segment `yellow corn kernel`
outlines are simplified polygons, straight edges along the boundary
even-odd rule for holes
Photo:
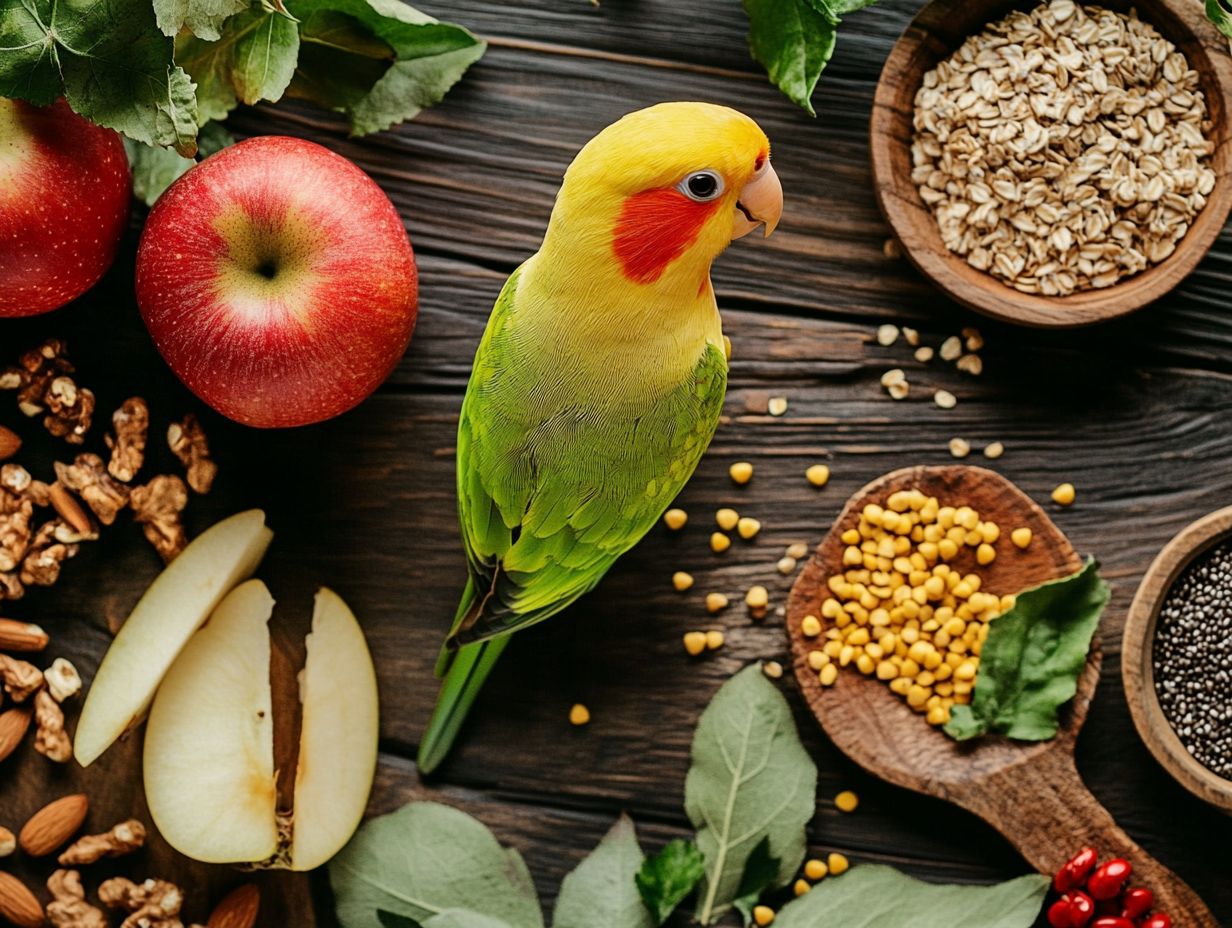
[[[768,591],[764,586],[756,585],[749,588],[746,594],[745,601],[747,606],[751,609],[764,609],[768,604]],[[820,631],[820,625],[817,630]]]
[[[749,517],[742,517],[738,520],[737,527],[737,532],[742,539],[749,540],[755,537],[759,532],[761,528],[761,523],[756,519]]]
[[[1068,506],[1074,502],[1076,495],[1075,487],[1070,483],[1062,483],[1054,489],[1051,495],[1052,500],[1059,505]]]
[[[828,855],[827,864],[830,874],[837,877],[849,869],[849,861],[844,855],[837,853],[832,853]]]
[[[710,543],[712,550],[716,553],[721,553],[727,550],[731,546],[731,541],[730,537],[720,532],[713,532],[710,538]]]
[[[724,531],[730,531],[735,528],[739,520],[739,515],[734,509],[728,508],[721,508],[716,511],[715,516],[716,524]]]
[[[854,646],[863,646],[869,642],[870,636],[867,629],[862,627],[858,627],[851,630],[846,639],[847,643]]]
[[[754,906],[753,913],[753,919],[756,925],[760,928],[765,928],[773,923],[775,916],[774,910],[767,906],[763,905]]]
[[[798,879],[793,885],[793,892],[795,896],[799,897],[809,892],[812,887],[808,881],[804,879]]]
[[[807,654],[807,659],[810,669],[815,671],[819,671],[830,662],[830,657],[820,650],[812,650]]]
[[[694,656],[700,655],[706,648],[706,633],[698,631],[692,631],[684,634],[683,641],[685,649],[689,655]]]
[[[840,536],[840,540],[846,545],[858,545],[861,540],[860,532],[856,529],[849,529]]]
[[[815,615],[805,615],[801,622],[801,633],[807,637],[815,637],[821,633],[822,628],[820,620]]]
[[[926,721],[930,724],[936,726],[941,726],[947,724],[950,719],[950,712],[945,706],[938,704],[929,709],[926,716]]]
[[[978,528],[983,538],[984,542],[991,544],[996,542],[1000,536],[1000,528],[996,523],[990,522],[982,522]]]
[[[871,526],[880,526],[884,511],[878,504],[867,504],[862,511],[861,515],[863,520]]]
[[[741,485],[747,484],[751,479],[753,475],[754,469],[752,464],[748,462],[736,462],[731,465],[729,469],[729,474],[731,478],[736,484]]]
[[[843,646],[841,641],[837,640],[828,640],[823,646],[822,651],[833,660],[837,660],[841,652]]]
[[[958,551],[958,546],[956,542],[947,537],[940,540],[937,545],[939,554],[942,559],[947,561],[955,557]]]
[[[853,812],[857,808],[859,801],[857,794],[849,790],[845,790],[837,794],[834,799],[835,805],[840,811],[847,813]],[[829,868],[833,871],[833,865]]]
[[[894,680],[898,675],[898,669],[891,661],[883,660],[876,665],[876,675],[879,680],[886,681]]]
[[[1026,527],[1020,527],[1013,530],[1010,537],[1013,544],[1020,549],[1026,549],[1030,545],[1033,538],[1033,533],[1031,529]]]
[[[726,594],[715,592],[707,594],[705,602],[707,610],[712,614],[720,612],[729,605],[729,600]]]
[[[920,686],[925,687],[931,687],[935,681],[935,676],[930,670],[922,670],[915,676],[915,683]]]
[[[883,659],[885,655],[884,648],[877,642],[870,642],[864,646],[864,652],[875,661],[879,661]]]
[[[943,682],[938,682],[933,685],[934,693],[944,698],[949,697],[953,695],[953,683],[947,681]]]
[[[957,681],[971,681],[976,677],[977,669],[975,662],[969,660],[961,663],[954,670],[954,679]]]
[[[663,518],[664,522],[668,529],[673,531],[677,531],[683,528],[687,522],[688,516],[684,510],[679,508],[672,508],[665,512]]]
[[[838,667],[832,663],[823,667],[819,673],[819,681],[822,686],[832,686],[836,681],[838,674]]]
[[[815,464],[806,469],[805,476],[809,483],[815,487],[819,488],[825,486],[830,477],[830,470],[828,466],[823,464]]]
[[[804,866],[804,873],[807,878],[814,881],[818,881],[824,878],[828,872],[828,867],[825,862],[817,859],[809,859]]]
[[[974,685],[972,681],[958,681],[953,684],[955,697],[966,696],[971,693]]]
[[[907,702],[911,707],[916,708],[924,706],[929,696],[932,695],[929,688],[914,683],[909,689],[906,695]]]
[[[694,578],[689,574],[682,571],[678,571],[672,575],[672,583],[675,589],[682,592],[691,588],[694,583]]]
[[[853,646],[844,644],[840,651],[838,660],[840,666],[845,667],[855,658],[856,652]]]
[[[909,624],[902,630],[899,636],[902,642],[909,646],[915,643],[919,638],[919,633],[918,629]]]
[[[719,630],[710,630],[705,633],[706,645],[706,649],[712,651],[721,648],[725,642],[725,636],[723,632]]]
[[[909,656],[903,658],[899,665],[901,676],[914,678],[921,670],[917,662],[913,660]]]
[[[977,549],[976,558],[978,564],[985,566],[992,563],[996,557],[996,551],[990,544],[984,543],[980,543]]]
[[[953,671],[953,667],[947,663],[941,663],[935,668],[933,668],[935,678],[940,681],[944,681],[951,678]]]
[[[821,615],[828,619],[834,619],[843,610],[841,605],[835,598],[828,598],[822,602]]]
[[[842,563],[843,567],[858,566],[864,564],[864,556],[858,548],[854,546],[849,546],[843,550]]]
[[[923,663],[927,655],[934,652],[935,650],[931,643],[923,640],[918,640],[910,646],[908,652],[908,657],[917,663]]]
[[[591,716],[588,708],[584,705],[579,703],[572,706],[569,712],[569,720],[572,725],[577,726],[583,726],[589,723]]]
[[[913,684],[911,677],[901,676],[890,681],[888,685],[891,690],[898,695],[905,697]]]
[[[856,658],[856,667],[862,674],[867,675],[872,674],[876,666],[875,660],[867,653],[863,653]]]

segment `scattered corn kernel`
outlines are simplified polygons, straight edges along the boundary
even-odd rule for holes
[[[815,882],[824,878],[828,872],[828,866],[824,861],[816,859],[809,859],[804,866],[804,873],[807,878]]]
[[[883,324],[877,328],[876,338],[879,345],[886,347],[893,345],[897,340],[901,331],[896,325],[888,324]]]
[[[807,637],[815,637],[821,633],[822,629],[821,623],[817,616],[810,614],[803,617],[801,624],[801,633]]]
[[[954,394],[947,390],[941,389],[934,392],[934,401],[937,406],[943,409],[952,409],[957,403],[957,399]]]
[[[705,632],[697,631],[692,631],[684,634],[683,641],[686,652],[691,656],[695,656],[699,655],[706,650],[707,637]]]
[[[970,445],[966,440],[956,437],[950,440],[949,445],[949,450],[952,456],[959,459],[967,457],[970,453],[971,449]]]
[[[909,383],[905,380],[893,383],[888,386],[887,390],[892,399],[897,400],[901,400],[906,399],[910,391]]]
[[[942,344],[939,351],[940,357],[946,361],[954,361],[958,359],[963,352],[963,346],[961,341],[958,336],[949,336]]]
[[[825,666],[830,663],[830,657],[821,650],[814,650],[809,652],[807,658],[810,668],[815,671],[819,671]]]
[[[835,683],[838,673],[838,666],[832,662],[822,667],[819,673],[819,681],[822,686],[831,686]]]
[[[729,605],[729,600],[726,594],[715,592],[707,594],[705,602],[707,611],[712,614],[718,613],[724,609]]]
[[[986,445],[983,451],[984,456],[991,460],[999,459],[1004,453],[1004,444],[998,440]]]
[[[589,723],[592,718],[588,709],[585,705],[579,703],[572,706],[569,712],[569,720],[572,725],[577,726],[583,726]]]
[[[845,790],[837,794],[834,799],[835,805],[840,811],[847,813],[853,812],[857,808],[859,801],[858,796],[853,791]],[[834,870],[832,863],[830,871]]]
[[[978,351],[984,347],[984,340],[979,330],[973,327],[965,327],[961,331],[967,350],[972,351]]]
[[[672,575],[672,583],[675,589],[682,592],[691,588],[694,584],[694,578],[686,572],[678,571]]]
[[[674,531],[678,531],[684,527],[688,519],[687,513],[683,509],[673,508],[668,510],[664,513],[663,520],[668,529]]]
[[[795,559],[803,558],[807,556],[809,549],[806,543],[798,542],[788,546],[785,551],[785,556]]]
[[[992,545],[986,543],[982,543],[977,546],[976,559],[978,564],[982,566],[986,566],[992,563],[996,557],[996,552]]]
[[[915,359],[921,363],[927,363],[932,360],[935,355],[934,349],[929,346],[920,346],[915,350],[914,355]]]
[[[982,373],[983,367],[983,363],[982,359],[978,354],[970,353],[960,357],[956,363],[956,368],[973,376],[978,376]]]
[[[1076,494],[1074,486],[1070,483],[1062,483],[1054,489],[1051,495],[1053,501],[1059,505],[1068,506],[1074,502]]]
[[[917,346],[920,342],[920,336],[918,330],[904,326],[902,329],[902,333],[905,340],[910,346]]]
[[[829,853],[827,863],[830,874],[837,877],[849,869],[849,862],[845,855],[838,853]]]
[[[1030,545],[1033,538],[1033,533],[1031,529],[1026,527],[1021,527],[1013,530],[1010,537],[1013,544],[1021,549],[1025,549]]]
[[[710,542],[710,546],[715,553],[721,553],[727,550],[731,546],[731,541],[730,537],[720,532],[715,532],[711,534]]]
[[[793,892],[795,896],[799,897],[809,892],[812,888],[810,883],[804,879],[797,879],[793,885]]]
[[[729,474],[731,478],[736,484],[741,485],[747,484],[752,478],[754,469],[752,464],[748,462],[736,462],[731,465],[729,469]]]
[[[905,382],[906,378],[905,372],[902,369],[896,368],[887,371],[883,374],[880,381],[882,386],[888,388],[895,383]]]
[[[773,923],[775,916],[774,910],[767,906],[763,905],[754,906],[753,913],[753,919],[756,925],[760,928],[765,928]]]
[[[737,527],[737,532],[742,539],[746,540],[750,540],[758,534],[761,528],[761,524],[757,519],[749,517],[743,517],[738,520]]]
[[[715,514],[716,524],[724,531],[730,531],[736,527],[740,518],[738,514],[734,509],[728,508],[719,508]]]
[[[783,667],[778,661],[768,661],[763,664],[763,671],[766,676],[771,679],[780,679],[783,675]]]
[[[705,646],[707,650],[717,650],[722,647],[725,642],[725,636],[723,632],[718,630],[710,630],[705,633]]]
[[[785,556],[776,563],[776,568],[780,574],[789,575],[796,569],[798,563],[795,557]]]
[[[771,416],[776,417],[782,416],[788,409],[788,401],[786,397],[771,397],[768,402],[767,407],[768,412]]]
[[[828,466],[824,464],[816,464],[808,467],[805,473],[806,478],[811,485],[819,488],[825,486],[830,477],[830,470]]]

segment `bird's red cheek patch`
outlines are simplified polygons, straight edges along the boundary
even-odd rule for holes
[[[674,189],[661,189],[642,192],[626,199],[615,226],[613,248],[625,276],[634,282],[646,284],[656,281],[671,263],[682,255],[696,240],[707,219],[712,215],[719,202],[696,203]]]

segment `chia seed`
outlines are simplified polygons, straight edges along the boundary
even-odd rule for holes
[[[1232,780],[1232,542],[1223,542],[1192,561],[1169,590],[1159,612],[1152,654],[1155,686],[1163,713],[1191,756],[1218,775]]]

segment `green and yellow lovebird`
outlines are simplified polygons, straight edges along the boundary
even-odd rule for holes
[[[596,586],[614,562],[649,531],[695,470],[716,429],[727,385],[727,352],[710,276],[711,263],[735,239],[762,225],[768,237],[779,221],[783,202],[766,135],[752,119],[728,107],[680,101],[631,112],[585,144],[565,174],[541,248],[510,276],[496,302],[477,353],[460,417],[457,445],[459,515],[470,575],[437,668],[444,679],[437,707],[419,748],[419,767],[425,774],[438,766],[449,750],[476,695],[513,633],[557,614]]]

